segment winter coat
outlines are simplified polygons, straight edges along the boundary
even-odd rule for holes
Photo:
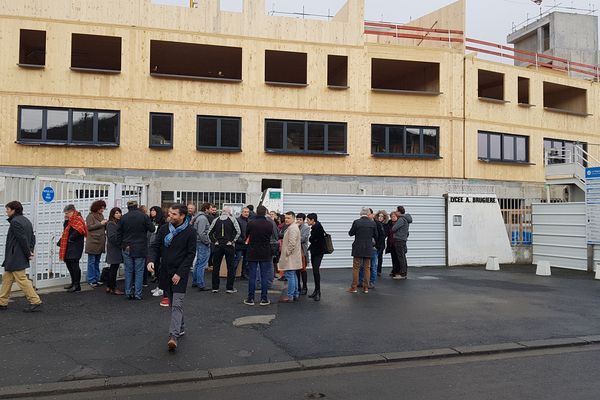
[[[128,213],[124,214],[118,224],[119,239],[123,250],[128,250],[131,257],[138,258],[146,258],[148,251],[148,238],[147,233],[155,231],[155,227],[151,222],[149,217],[137,208],[131,208]]]
[[[233,247],[235,245],[235,241],[240,237],[240,229],[237,220],[231,216],[223,215],[218,218],[214,219],[208,231],[208,235],[211,240],[211,242],[223,246],[230,242]]]
[[[382,251],[385,249],[386,243],[386,236],[384,226],[381,222],[377,221],[375,221],[377,229],[378,237],[376,243],[376,247],[378,251]]]
[[[67,244],[66,252],[63,260],[80,260],[82,256],[84,248],[84,244],[85,236],[75,229],[70,229]],[[66,229],[69,221],[65,219],[63,226]],[[60,239],[58,245],[60,248]]]
[[[301,240],[302,253],[306,259],[307,265],[309,262],[309,251],[308,253],[309,241],[311,231],[310,227],[306,224],[301,224],[303,225],[299,225]]]
[[[106,245],[106,255],[105,262],[108,264],[119,264],[123,263],[123,257],[122,252],[118,238],[118,227],[117,223],[113,221],[109,221],[106,225],[107,240]]]
[[[284,271],[297,270],[302,269],[302,249],[300,231],[298,225],[293,223],[285,229],[281,250],[281,254],[278,265],[278,269]]]
[[[16,215],[8,219],[10,225],[8,230],[6,239],[5,258],[2,264],[6,272],[11,272],[24,270],[30,267],[29,258],[35,247],[36,240],[31,222],[22,215]]]
[[[196,254],[197,242],[196,237],[196,233],[193,227],[189,226],[178,234],[173,238],[169,247],[165,247],[164,242],[165,236],[170,233],[169,224],[165,224],[160,228],[154,241],[149,248],[149,260],[156,265],[160,262],[159,278],[161,287],[170,287],[169,282],[176,273],[180,278],[178,285],[172,285],[172,292],[177,293],[185,293],[191,268]]]
[[[247,218],[240,217],[236,218],[240,229],[240,234],[235,244],[236,249],[241,250],[245,249],[246,247],[246,234],[247,226],[249,219]]]
[[[256,216],[255,218],[249,221],[246,230],[246,234],[249,242],[246,255],[248,262],[271,262],[273,257],[272,247],[271,245],[274,234],[274,226],[273,221],[263,216]]]
[[[101,213],[90,213],[86,219],[86,223],[88,230],[88,235],[86,239],[85,248],[86,254],[99,255],[104,253],[106,245],[106,238],[105,225],[100,224],[104,217]]]
[[[393,227],[392,230],[394,233],[394,241],[407,241],[409,234],[409,226],[413,221],[413,220],[410,214],[405,214],[400,216],[398,220]]]
[[[207,246],[211,244],[210,237],[209,239],[208,232],[211,224],[210,224],[208,216],[205,212],[199,212],[194,220],[193,226],[196,231],[197,237],[197,242],[203,244]]]
[[[325,254],[326,252],[325,232],[323,228],[321,223],[317,221],[311,228],[311,231],[309,239],[310,245],[309,250],[312,256]]]
[[[378,233],[376,223],[372,220],[365,216],[354,221],[348,235],[356,237],[352,245],[352,257],[371,258],[373,251],[378,238]]]

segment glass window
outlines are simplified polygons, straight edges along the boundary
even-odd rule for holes
[[[199,118],[198,123],[198,146],[203,147],[217,147],[217,128],[218,120],[214,118]]]
[[[501,139],[501,135],[500,135],[493,134],[489,135],[489,157],[490,159],[501,160],[502,158]]]
[[[404,127],[389,127],[388,130],[389,140],[388,138],[389,143],[389,147],[388,152],[395,154],[404,154]]]
[[[434,157],[439,155],[439,141],[438,136],[440,128],[434,127],[404,126],[394,125],[372,125],[372,154],[388,154],[396,156],[419,157]],[[376,149],[375,143],[380,143],[380,148]],[[387,144],[387,149],[384,145]]]
[[[240,148],[240,119],[221,119],[221,142],[219,146],[229,148]]]
[[[527,138],[525,137],[516,137],[516,161],[523,162],[527,162],[528,160],[528,151]]]
[[[113,143],[117,142],[118,138],[119,126],[119,114],[115,112],[98,112],[98,142],[103,143]]]
[[[150,125],[150,147],[156,146],[159,147],[171,147],[173,143],[172,141],[173,127],[173,114],[151,114]]]
[[[372,154],[381,153],[386,153],[386,127],[381,125],[372,125]]]
[[[283,144],[284,124],[283,122],[273,121],[266,121],[266,139],[265,144],[267,149],[283,150]]]
[[[90,111],[73,111],[73,125],[72,140],[75,142],[93,142],[94,118],[94,112]]]
[[[302,151],[304,150],[304,123],[287,122],[287,150],[293,151],[297,150]]]
[[[514,161],[515,159],[515,137],[506,135],[504,135],[503,138],[503,160],[510,161]]]
[[[422,131],[423,142],[423,146],[422,153],[430,155],[439,155],[438,142],[438,129],[431,129],[423,128]]]
[[[485,133],[478,133],[478,157],[484,159],[488,159],[489,157],[488,151],[489,135]]]
[[[325,125],[321,123],[308,123],[308,151],[325,151]],[[329,134],[331,135],[331,131]]]
[[[328,151],[333,152],[346,153],[346,126],[337,124],[328,124]]]
[[[420,154],[421,152],[420,144],[421,130],[420,128],[406,128],[406,154],[415,155]]]
[[[68,141],[69,114],[68,110],[48,110],[47,115],[47,140],[52,141],[60,141],[64,142]]]
[[[28,109],[22,108],[20,115],[20,139],[25,140],[42,140],[43,128],[43,110],[39,109]]]
[[[478,158],[486,160],[491,160],[511,162],[526,162],[529,160],[528,149],[528,137],[525,136],[486,132],[478,132]]]

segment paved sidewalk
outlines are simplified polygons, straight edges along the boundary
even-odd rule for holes
[[[102,288],[77,294],[56,293],[44,295],[45,311],[31,315],[21,313],[24,299],[16,299],[7,311],[0,313],[0,346],[5,364],[11,372],[0,374],[0,386],[210,369],[326,357],[381,353],[583,336],[600,334],[600,282],[594,281],[591,274],[554,270],[551,278],[536,277],[532,267],[506,267],[500,272],[489,272],[479,268],[429,268],[411,269],[409,281],[395,281],[385,276],[368,295],[346,293],[351,274],[349,270],[323,270],[323,298],[320,304],[305,298],[300,303],[249,307],[242,304],[246,285],[238,282],[239,293],[231,295],[189,290],[185,306],[187,333],[177,353],[169,354],[166,349],[169,310],[158,306],[158,299],[147,295],[143,302],[132,302],[119,297],[105,295]],[[233,326],[241,317],[276,316],[270,325]]]

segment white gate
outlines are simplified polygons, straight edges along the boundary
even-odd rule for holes
[[[19,200],[24,206],[24,213],[32,222],[36,236],[36,244],[35,255],[32,265],[30,276],[37,288],[59,285],[69,281],[68,272],[64,263],[59,260],[59,248],[57,244],[62,234],[64,218],[63,210],[66,205],[73,204],[85,219],[89,211],[91,204],[97,200],[104,200],[107,204],[106,218],[112,207],[118,206],[123,208],[123,212],[127,211],[125,205],[127,201],[136,200],[141,204],[146,201],[146,189],[144,185],[126,185],[106,182],[40,177],[21,177],[4,175],[0,177],[0,182],[4,182],[4,187],[0,186],[0,199],[4,204],[12,200]],[[8,223],[3,219],[0,223],[0,259],[4,259],[4,245]],[[87,268],[87,255],[84,253],[80,263],[82,270],[82,279],[85,279]]]
[[[284,193],[283,197],[284,211],[302,212],[307,214],[312,212],[316,213],[326,232],[331,234],[335,250],[333,254],[324,256],[323,268],[334,268],[351,267],[352,263],[351,250],[353,239],[348,234],[353,221],[359,217],[359,212],[363,206],[372,208],[375,213],[379,210],[394,211],[398,205],[403,205],[408,213],[414,218],[410,228],[407,257],[409,266],[446,266],[446,242],[445,199],[441,197],[412,197],[368,196],[337,194],[292,194]],[[391,259],[389,255],[385,255],[383,265],[387,267],[391,266]]]
[[[570,203],[532,204],[533,255],[533,263],[540,261],[549,261],[551,266],[579,270],[587,271],[588,265],[587,234],[586,230],[587,220],[585,203]]]

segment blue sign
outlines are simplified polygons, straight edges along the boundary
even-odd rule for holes
[[[586,168],[586,180],[589,179],[600,179],[600,167],[595,167],[591,168]]]
[[[51,203],[54,200],[55,196],[55,192],[53,188],[48,186],[49,187],[45,187],[42,191],[42,196],[43,200],[47,203]]]

